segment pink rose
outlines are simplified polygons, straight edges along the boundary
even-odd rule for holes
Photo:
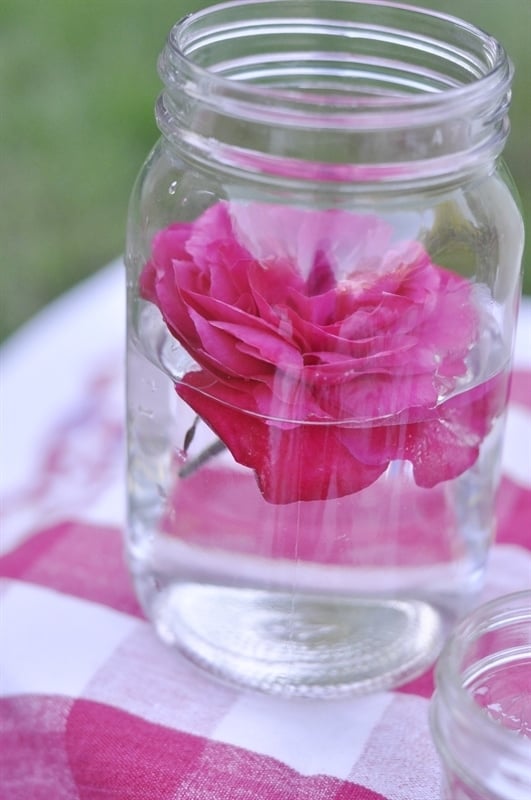
[[[142,295],[157,305],[171,333],[196,361],[199,370],[188,372],[176,388],[178,393],[207,423],[240,463],[254,470],[264,498],[275,503],[333,498],[359,491],[374,482],[395,458],[410,461],[417,484],[426,488],[459,475],[475,463],[481,442],[505,403],[505,383],[493,380],[443,402],[467,371],[467,357],[478,336],[478,318],[468,281],[434,264],[418,242],[392,242],[393,229],[378,217],[337,210],[309,211],[263,204],[242,205],[219,202],[192,223],[176,223],[158,233],[140,281]]]

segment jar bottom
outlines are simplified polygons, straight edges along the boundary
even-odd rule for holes
[[[275,694],[323,698],[388,689],[408,681],[424,671],[437,657],[442,644],[444,626],[440,615],[431,605],[418,599],[354,598],[332,598],[322,595],[305,595],[193,583],[175,583],[159,594],[150,612],[160,637],[166,642],[175,646],[194,662],[224,681]]]

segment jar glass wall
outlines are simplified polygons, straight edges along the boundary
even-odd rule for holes
[[[325,0],[320,4],[261,0],[217,5],[185,19],[173,29],[158,64],[165,86],[156,109],[162,136],[143,168],[132,196],[127,248],[128,296],[129,557],[139,596],[162,637],[223,678],[271,691],[322,696],[393,686],[421,672],[437,655],[447,628],[477,597],[494,528],[494,508],[520,281],[523,230],[510,179],[499,159],[506,138],[511,67],[501,47],[485,34],[461,22],[388,3]]]

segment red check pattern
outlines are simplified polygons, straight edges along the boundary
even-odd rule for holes
[[[32,330],[5,346],[6,365],[28,361],[25,377],[11,371],[15,405],[35,381],[45,394],[54,388],[34,375],[50,348],[65,362],[72,358],[73,387],[52,399],[25,445],[21,434],[18,472],[2,471],[2,555],[0,561],[0,800],[289,800],[437,800],[439,789],[439,764],[429,733],[427,711],[433,687],[432,670],[398,691],[332,702],[284,700],[243,691],[215,682],[158,641],[136,602],[123,558],[122,532],[123,464],[121,341],[123,315],[120,272],[114,267],[58,306]],[[498,536],[490,558],[483,599],[531,586],[531,345],[528,359],[518,360],[513,381],[503,480],[498,502]],[[79,367],[79,352],[68,356],[69,343],[97,311],[101,335],[90,343]],[[73,322],[72,336],[60,338],[65,352],[57,353],[57,331],[62,332],[67,318]],[[522,341],[531,341],[531,307]],[[117,343],[115,357],[108,347],[112,340]]]

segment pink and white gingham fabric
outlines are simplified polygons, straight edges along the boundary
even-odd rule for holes
[[[50,307],[9,341],[0,353],[2,375],[0,617],[0,800],[180,800],[436,800],[439,792],[439,764],[429,733],[427,711],[433,684],[431,671],[401,690],[341,701],[282,700],[219,685],[159,641],[137,605],[123,560],[122,534],[124,501],[123,430],[123,344],[124,316],[121,266],[118,262]],[[531,586],[531,300],[522,307],[498,509],[498,538],[491,554],[484,599]]]

